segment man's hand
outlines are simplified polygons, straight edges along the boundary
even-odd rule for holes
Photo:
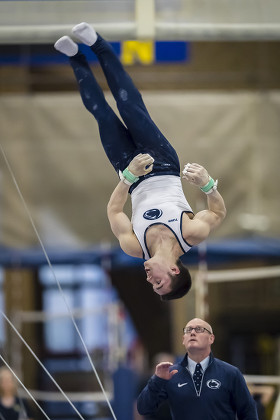
[[[174,370],[170,371],[170,368],[173,364],[170,362],[162,362],[156,366],[155,375],[163,379],[169,380],[172,376],[178,372],[178,370]]]
[[[145,175],[152,171],[154,159],[148,154],[144,154],[140,153],[133,158],[128,167],[128,170],[134,175],[138,177],[141,176]]]
[[[206,169],[202,166],[196,163],[187,163],[189,164],[185,165],[184,170],[182,171],[184,180],[186,178],[188,182],[195,185],[199,187],[201,187],[207,184],[209,180],[209,175]]]

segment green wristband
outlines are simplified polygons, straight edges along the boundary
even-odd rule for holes
[[[205,185],[202,187],[200,187],[201,190],[206,193],[211,190],[214,186],[215,184],[214,180],[210,177],[209,182]]]
[[[131,183],[131,184],[137,182],[139,179],[140,178],[136,176],[129,171],[127,167],[122,173],[125,179]]]

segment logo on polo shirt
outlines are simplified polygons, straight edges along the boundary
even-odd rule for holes
[[[178,383],[178,386],[179,388],[184,386],[188,384],[186,383]]]
[[[161,217],[162,213],[163,213],[162,210],[158,209],[149,209],[151,210],[147,210],[143,215],[144,218],[148,220],[155,220]]]
[[[209,379],[211,380],[208,380],[206,384],[208,388],[209,387],[211,389],[219,389],[221,385],[221,382],[219,380],[213,379]]]

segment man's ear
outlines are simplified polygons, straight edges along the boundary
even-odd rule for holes
[[[210,338],[211,344],[213,344],[215,340],[215,338],[214,334],[211,334]]]
[[[180,270],[177,265],[172,265],[171,267],[172,275],[176,275],[180,274]]]

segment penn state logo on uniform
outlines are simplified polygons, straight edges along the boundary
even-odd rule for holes
[[[206,384],[208,388],[209,387],[211,389],[216,389],[220,388],[221,384],[221,382],[219,380],[215,379],[212,379],[208,380]]]
[[[148,220],[155,220],[161,217],[162,213],[162,210],[158,209],[149,209],[151,210],[147,210],[143,215],[144,218]]]

